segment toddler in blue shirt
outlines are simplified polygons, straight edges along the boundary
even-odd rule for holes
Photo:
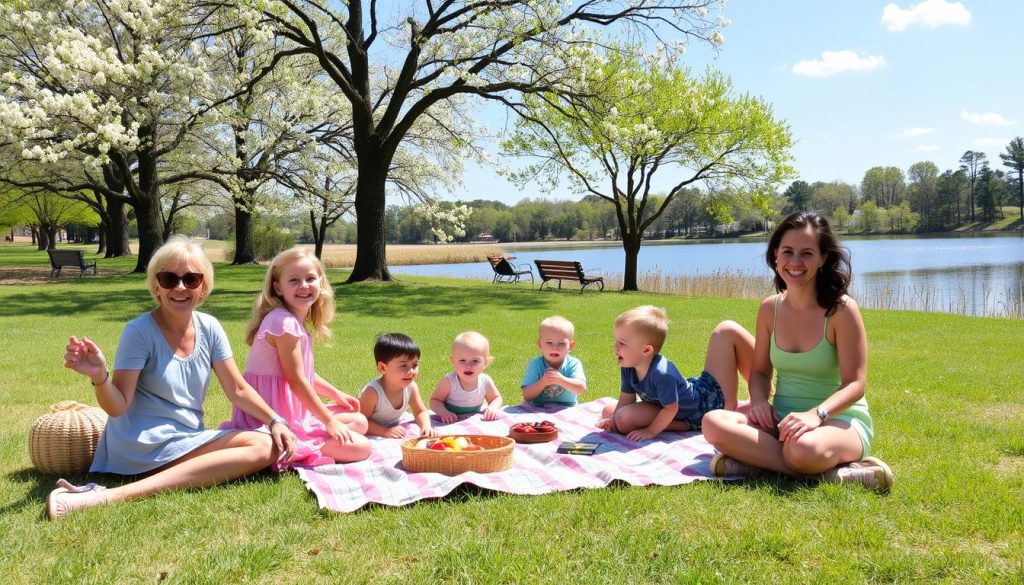
[[[574,335],[574,325],[562,316],[553,316],[542,320],[537,344],[541,351],[541,355],[528,362],[521,385],[524,402],[536,405],[554,404],[575,405],[586,389],[586,378],[581,361],[569,354],[575,346]]]
[[[718,382],[706,369],[698,378],[685,378],[670,360],[660,353],[667,334],[668,322],[665,310],[651,306],[641,306],[621,314],[614,322],[615,351],[621,371],[620,397],[616,404],[605,407],[597,426],[606,430],[618,432],[636,441],[652,439],[664,431],[679,431],[700,430],[702,416],[709,410],[725,408],[726,398]],[[737,403],[734,389],[731,405]]]

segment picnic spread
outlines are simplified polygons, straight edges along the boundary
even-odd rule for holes
[[[635,486],[657,485],[672,486],[713,478],[709,464],[715,451],[699,432],[678,433],[666,432],[649,441],[632,441],[621,435],[604,431],[594,426],[604,406],[615,402],[614,397],[563,408],[526,406],[506,407],[498,421],[485,421],[479,416],[467,416],[452,424],[433,423],[442,435],[481,435],[506,436],[515,423],[551,421],[558,430],[558,440],[514,444],[512,466],[505,470],[486,473],[467,471],[453,475],[431,472],[409,472],[403,464],[403,444],[416,437],[418,429],[407,414],[402,423],[406,430],[406,439],[374,439],[372,455],[364,461],[297,469],[299,476],[315,495],[321,508],[337,512],[352,512],[370,503],[394,506],[406,505],[420,500],[443,497],[464,483],[492,491],[524,495],[537,495],[583,488],[604,488],[614,481],[622,481]],[[586,449],[568,448],[559,453],[559,446],[564,442],[598,445],[592,455],[585,455]]]

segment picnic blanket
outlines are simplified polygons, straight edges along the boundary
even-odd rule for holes
[[[712,477],[709,464],[715,451],[700,433],[663,433],[653,440],[636,442],[614,433],[606,432],[594,426],[604,406],[614,402],[613,398],[602,399],[570,407],[548,407],[516,406],[506,407],[498,421],[484,421],[480,414],[461,417],[456,423],[444,424],[434,419],[435,428],[442,434],[479,434],[506,435],[513,423],[550,420],[559,428],[559,439],[548,443],[515,445],[512,468],[501,472],[485,473],[468,472],[453,476],[431,473],[407,473],[402,465],[401,439],[372,438],[373,452],[366,461],[297,469],[299,476],[316,496],[320,507],[337,512],[354,511],[371,502],[393,506],[402,506],[422,499],[443,497],[464,482],[486,489],[514,494],[535,495],[581,488],[602,488],[617,479],[636,486],[655,485],[674,486]],[[556,454],[561,441],[601,442],[594,456]],[[418,429],[408,417],[402,423],[407,429],[407,438],[417,436]]]

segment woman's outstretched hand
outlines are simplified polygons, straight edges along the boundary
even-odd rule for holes
[[[94,384],[103,384],[107,375],[107,361],[101,350],[92,340],[83,336],[80,341],[77,337],[73,336],[69,338],[64,357],[64,366],[90,378]]]

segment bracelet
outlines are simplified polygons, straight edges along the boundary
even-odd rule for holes
[[[267,427],[268,425],[268,430],[272,430],[272,427],[277,424],[283,424],[287,426],[286,420],[282,417],[278,416],[275,416],[268,422]]]
[[[93,386],[96,387],[104,386],[109,379],[110,377],[110,372],[109,370],[105,370],[105,376],[103,380],[99,383],[92,382]]]

